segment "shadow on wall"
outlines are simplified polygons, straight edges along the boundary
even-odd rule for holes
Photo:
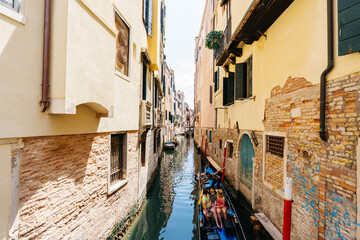
[[[39,233],[50,232],[53,236],[57,235],[57,229],[61,228],[60,236],[69,233],[79,226],[76,224],[67,224],[71,221],[79,217],[92,209],[100,199],[106,198],[107,190],[107,166],[108,158],[110,154],[108,134],[89,134],[85,135],[74,135],[42,137],[24,138],[24,147],[21,151],[20,190],[20,213],[19,238],[29,238],[36,237]]]

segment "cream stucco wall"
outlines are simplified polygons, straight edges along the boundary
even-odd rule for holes
[[[253,94],[256,98],[252,100],[237,101],[226,110],[218,110],[218,123],[223,127],[228,127],[228,118],[231,120],[231,128],[238,120],[240,128],[245,129],[263,130],[263,126],[262,121],[264,117],[265,100],[270,97],[270,93],[273,88],[278,85],[283,87],[288,77],[302,77],[314,84],[320,84],[320,75],[327,65],[327,35],[326,26],[327,22],[326,11],[326,2],[321,1],[304,0],[300,1],[294,1],[289,7],[266,32],[267,39],[262,37],[251,45],[244,45],[243,50],[243,56],[237,59],[237,63],[244,62],[249,56],[253,55]],[[356,53],[340,57],[337,56],[337,37],[335,37],[335,67],[327,78],[332,79],[356,72],[360,70],[360,53]],[[216,96],[216,106],[222,106],[222,95],[219,91]],[[335,18],[334,25],[334,35],[337,36],[337,21]],[[222,90],[222,78],[226,74],[222,70],[220,87]],[[237,11],[232,4],[232,12]],[[233,65],[229,71],[234,71]],[[334,16],[338,15],[334,9]],[[229,117],[225,116],[227,110]]]
[[[0,240],[8,239],[9,224],[10,214],[10,203],[11,181],[11,144],[0,145],[0,162],[1,166],[0,171]]]
[[[142,0],[137,0],[132,2],[109,0],[104,1],[88,0],[57,0],[53,1],[52,13],[50,79],[50,92],[51,104],[50,111],[43,113],[39,112],[39,102],[41,97],[43,24],[43,1],[34,1],[26,0],[25,24],[20,23],[6,16],[0,14],[0,27],[1,31],[0,44],[0,81],[2,86],[0,90],[1,107],[0,130],[0,138],[84,133],[133,130],[138,130],[140,87],[141,73],[142,69],[141,60],[141,48],[149,48],[147,36],[142,18]],[[129,77],[115,71],[115,11],[117,11],[130,28]],[[97,117],[96,113],[113,113],[113,118]],[[157,25],[160,19],[157,15],[157,21],[152,23],[157,35],[161,29]],[[160,13],[156,7],[156,14]],[[48,114],[52,112],[61,114]]]

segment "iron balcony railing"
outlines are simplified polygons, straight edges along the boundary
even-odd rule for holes
[[[223,35],[221,39],[220,38],[220,43],[218,47],[214,52],[214,59],[216,59],[216,60],[221,56],[228,44],[231,39],[231,18],[230,18],[227,23],[227,25],[223,33]]]

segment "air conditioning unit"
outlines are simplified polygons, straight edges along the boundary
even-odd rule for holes
[[[141,123],[142,127],[150,127],[152,122],[151,119],[151,108],[152,104],[149,102],[145,100],[144,100],[142,101],[141,102]]]

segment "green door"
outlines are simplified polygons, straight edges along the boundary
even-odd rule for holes
[[[253,157],[255,157],[255,154],[253,146],[250,137],[246,134],[245,134],[242,139],[241,144],[241,165],[240,180],[247,188],[251,190],[252,186],[253,165]]]

